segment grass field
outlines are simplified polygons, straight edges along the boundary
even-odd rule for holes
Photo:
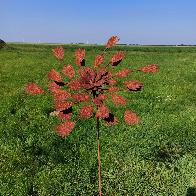
[[[109,127],[101,123],[101,153],[103,188],[103,195],[115,195],[124,196],[138,195],[143,196],[196,195],[196,104],[196,47],[141,47],[117,46],[108,53],[108,57],[116,50],[126,50],[126,56],[117,69],[122,67],[137,68],[149,64],[156,63],[160,65],[160,71],[154,74],[148,74],[136,73],[131,76],[132,79],[138,79],[145,84],[143,91],[124,94],[130,101],[127,107],[138,113],[142,120],[141,124],[134,126],[125,125],[123,119],[123,107],[116,108],[111,104],[111,109],[118,117],[121,123],[115,126]],[[53,67],[60,71],[62,67],[56,60],[52,54],[50,45],[10,44],[8,48],[0,50],[0,116],[1,120],[0,127],[0,196],[23,196],[27,195],[58,196],[98,195],[97,186],[97,152],[95,120],[91,119],[79,122],[71,135],[63,140],[54,132],[53,127],[60,121],[49,115],[53,108],[50,95],[29,96],[24,91],[25,84],[29,82],[35,82],[47,89],[48,80],[46,75]],[[87,51],[87,63],[91,65],[96,54],[102,50],[103,46],[84,46]],[[65,63],[75,62],[73,53],[77,46],[65,45]]]

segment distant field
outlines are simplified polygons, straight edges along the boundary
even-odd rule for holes
[[[110,108],[114,111],[121,123],[110,128],[101,123],[101,153],[103,188],[103,195],[120,196],[138,195],[143,196],[196,195],[196,83],[196,47],[178,47],[116,46],[108,54],[107,61],[115,50],[126,50],[126,56],[117,69],[122,67],[137,68],[149,64],[155,63],[160,65],[160,72],[153,74],[134,73],[130,79],[138,79],[144,83],[144,90],[123,95],[130,101],[127,107],[138,113],[142,120],[141,124],[134,126],[125,125],[123,121],[123,108],[116,109],[111,103]],[[53,56],[51,50],[54,45],[28,44],[9,44],[7,48],[0,50],[0,120],[0,195],[23,196],[27,195],[56,196],[76,196],[80,195],[89,196],[98,195],[97,186],[97,152],[95,120],[91,119],[79,122],[71,135],[63,140],[53,131],[53,126],[59,122],[56,118],[49,116],[53,108],[50,96],[43,95],[35,96],[26,95],[23,88],[27,82],[37,82],[46,89],[48,83],[47,72],[54,67],[61,72],[62,67]],[[92,65],[95,55],[102,50],[104,46],[83,46],[87,51],[86,63]],[[78,45],[64,45],[65,53],[65,64],[74,62],[74,52]]]

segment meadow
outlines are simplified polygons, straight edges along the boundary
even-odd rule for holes
[[[143,196],[196,195],[196,103],[196,47],[117,46],[111,49],[106,60],[117,50],[122,50],[126,52],[126,56],[117,69],[128,67],[135,69],[150,64],[160,64],[159,72],[151,74],[143,73],[134,73],[129,78],[139,80],[144,83],[144,87],[141,91],[124,94],[129,101],[127,108],[137,112],[141,118],[141,123],[133,126],[126,125],[123,120],[123,107],[116,108],[111,103],[110,108],[116,113],[120,123],[114,126],[107,126],[102,122],[100,128],[103,195],[120,196],[138,195]],[[90,196],[98,195],[96,125],[95,119],[81,120],[69,137],[63,139],[56,134],[53,128],[59,121],[49,114],[53,109],[52,98],[48,95],[27,95],[24,90],[27,82],[35,82],[47,89],[48,82],[47,73],[54,67],[59,71],[63,68],[54,57],[51,50],[55,45],[39,44],[13,44],[9,43],[8,47],[0,50],[0,171],[0,196],[8,195],[17,196],[31,195],[52,196],[73,196],[83,195]],[[103,46],[90,46],[64,45],[65,53],[65,62],[74,65],[74,52],[76,48],[81,47],[85,48],[87,52],[86,63],[92,66],[95,55],[103,51]]]

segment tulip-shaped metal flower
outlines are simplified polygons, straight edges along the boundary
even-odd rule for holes
[[[99,194],[102,195],[101,188],[100,150],[99,131],[99,119],[103,120],[108,125],[115,125],[120,122],[115,115],[110,110],[105,100],[111,99],[114,105],[116,106],[120,105],[126,107],[124,114],[124,120],[129,125],[139,124],[140,120],[139,116],[134,112],[127,108],[127,99],[120,94],[121,91],[137,91],[144,87],[143,83],[137,80],[131,80],[129,79],[124,82],[124,86],[118,84],[118,80],[121,78],[128,78],[134,71],[149,72],[156,72],[158,69],[158,65],[152,64],[153,65],[148,65],[136,70],[126,68],[119,71],[115,72],[115,68],[123,59],[125,55],[124,51],[119,51],[113,54],[110,61],[104,65],[104,60],[105,52],[119,41],[118,36],[112,36],[107,43],[104,52],[96,56],[94,62],[94,66],[86,66],[85,57],[86,54],[85,49],[77,49],[75,52],[75,63],[78,67],[78,68],[69,64],[64,65],[63,61],[64,55],[63,47],[58,47],[52,50],[54,55],[59,61],[63,63],[62,70],[64,77],[56,70],[54,68],[47,74],[50,81],[48,88],[52,95],[54,100],[55,115],[59,117],[62,121],[62,124],[56,126],[55,130],[60,136],[65,137],[70,134],[76,125],[76,121],[71,120],[73,112],[72,108],[77,104],[83,102],[83,106],[78,110],[78,118],[81,119],[95,117],[97,124],[98,157],[99,190]],[[36,84],[31,83],[26,85],[26,91],[31,94],[40,94],[45,93],[43,89]],[[62,78],[66,78],[67,82]]]

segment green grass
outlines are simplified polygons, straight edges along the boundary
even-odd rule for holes
[[[117,69],[123,67],[138,68],[147,64],[156,63],[160,65],[160,72],[153,74],[147,74],[135,73],[129,78],[141,80],[145,86],[142,91],[125,94],[130,101],[127,107],[138,113],[142,120],[141,124],[134,126],[125,125],[123,121],[123,107],[116,108],[111,104],[111,110],[115,112],[120,121],[117,126],[108,127],[101,123],[101,153],[103,188],[103,195],[151,195],[155,196],[180,195],[196,195],[196,132],[195,128],[196,114],[196,47],[137,47],[117,46],[107,54],[111,54],[116,50],[126,50],[126,57]],[[37,82],[46,89],[48,84],[47,73],[53,67],[60,71],[62,67],[53,56],[51,51],[52,45],[10,44],[8,48],[0,50],[0,103],[1,107],[0,114],[0,195],[22,196],[27,195],[39,195],[43,196],[54,195],[68,196],[75,195],[98,195],[97,186],[97,152],[95,120],[91,119],[79,122],[71,135],[64,140],[56,134],[53,128],[59,121],[55,118],[48,115],[52,108],[51,97],[46,95],[30,96],[24,93],[24,85],[29,82]],[[87,53],[87,63],[91,65],[95,55],[102,50],[103,46],[85,46]],[[73,52],[78,46],[65,45],[65,63],[74,62]]]

